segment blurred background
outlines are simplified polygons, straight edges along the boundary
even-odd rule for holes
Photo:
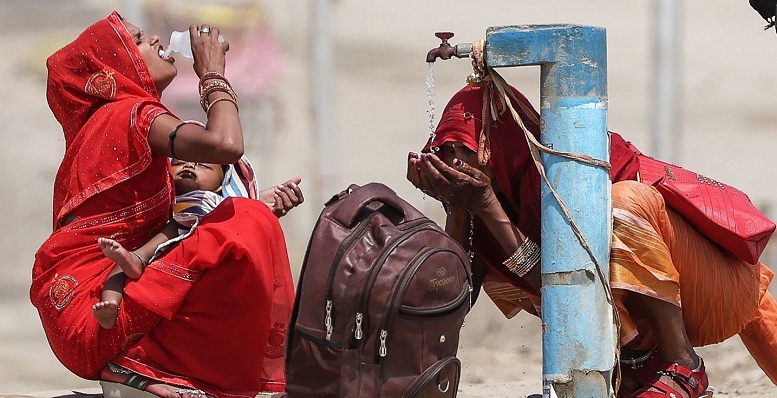
[[[62,131],[49,111],[45,98],[46,58],[95,21],[115,10],[148,33],[158,34],[166,47],[172,30],[186,30],[191,23],[208,23],[220,28],[231,46],[225,71],[239,96],[248,157],[258,171],[261,186],[269,186],[301,175],[306,202],[282,219],[295,276],[299,271],[310,234],[325,199],[354,183],[383,182],[436,221],[444,222],[442,206],[413,188],[405,179],[406,152],[419,150],[429,135],[426,53],[441,42],[433,34],[439,31],[455,32],[452,44],[484,39],[487,27],[524,24],[571,23],[605,27],[608,39],[609,129],[620,132],[640,149],[744,190],[765,213],[777,219],[777,95],[777,37],[774,30],[763,32],[764,20],[743,0],[633,0],[629,1],[507,0],[454,1],[374,0],[122,0],[3,0],[0,4],[0,60],[5,92],[0,109],[0,201],[4,209],[0,224],[0,394],[74,388],[93,385],[70,374],[52,355],[27,294],[35,250],[50,232],[53,179],[63,153]],[[506,321],[485,298],[469,317],[461,339],[466,383],[499,383],[525,376],[541,390],[538,321],[521,316]],[[163,101],[183,118],[203,120],[190,60],[176,56],[179,77],[163,96]],[[768,382],[736,341],[714,349],[737,358],[715,367],[705,355],[712,379],[731,377],[738,368],[740,385]],[[464,85],[471,68],[470,61],[455,59],[434,64],[435,102],[438,117],[449,97]],[[500,69],[500,73],[537,105],[539,94],[539,67]],[[774,247],[761,260],[777,265]]]

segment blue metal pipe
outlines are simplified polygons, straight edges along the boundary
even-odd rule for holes
[[[611,374],[614,365],[617,340],[612,311],[605,288],[608,281],[599,279],[595,263],[579,241],[549,188],[542,182],[541,199],[543,361],[544,393],[549,397],[551,387],[559,397],[607,397],[612,395]],[[542,125],[540,140],[544,145],[559,151],[583,154],[609,162],[609,137],[607,131],[607,92],[606,37],[604,28],[573,25],[524,25],[488,28],[486,36],[486,64],[490,67],[507,67],[539,64],[541,71],[541,97],[540,102]],[[552,186],[563,200],[607,279],[609,274],[609,250],[612,225],[611,198],[609,170],[554,155],[542,154],[542,161]]]

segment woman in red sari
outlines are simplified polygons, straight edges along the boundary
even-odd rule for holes
[[[30,296],[39,314],[51,348],[59,360],[79,377],[108,381],[103,385],[133,393],[145,391],[168,398],[206,394],[219,397],[254,397],[259,391],[284,391],[283,359],[285,331],[294,293],[284,236],[276,216],[264,202],[242,198],[229,198],[205,218],[192,235],[148,266],[140,279],[128,282],[115,328],[101,329],[90,312],[113,265],[96,244],[98,237],[110,237],[133,250],[159,231],[169,218],[174,192],[168,157],[197,162],[226,164],[238,162],[243,153],[243,136],[238,115],[237,98],[223,73],[228,43],[219,43],[217,27],[191,25],[194,70],[200,78],[201,100],[208,119],[205,126],[183,123],[159,101],[161,93],[177,74],[173,58],[165,57],[158,36],[149,36],[115,12],[86,29],[77,39],[48,57],[47,97],[52,112],[63,127],[66,149],[54,186],[53,232],[36,253]]]
[[[618,392],[618,397],[698,397],[709,386],[705,368],[693,347],[717,343],[737,334],[770,379],[777,385],[777,304],[767,290],[774,273],[762,263],[748,264],[714,244],[668,207],[656,189],[639,181],[639,151],[617,134],[611,132],[610,153],[612,187],[613,223],[610,263],[610,284],[619,316],[623,379]],[[425,146],[423,155],[409,154],[408,178],[415,186],[444,203],[447,210],[446,231],[474,252],[473,272],[489,296],[508,318],[523,310],[539,314],[541,278],[539,262],[540,228],[540,175],[532,159],[524,132],[507,111],[484,130],[481,116],[496,107],[484,108],[484,87],[466,87],[454,95],[446,106],[434,135]],[[511,87],[514,96],[511,103],[532,135],[539,138],[540,118],[525,96]]]

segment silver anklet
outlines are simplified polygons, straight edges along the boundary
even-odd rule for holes
[[[632,369],[636,369],[641,368],[648,359],[652,357],[656,350],[654,349],[649,351],[643,355],[639,357],[630,359],[618,359],[623,364],[631,365]]]
[[[704,365],[704,361],[703,361],[702,357],[697,355],[699,362],[696,368],[692,369],[692,372],[699,372]]]
[[[132,251],[131,253],[136,256],[139,261],[140,261],[141,265],[145,267],[147,265],[145,261],[136,251]]]
[[[129,370],[123,367],[112,362],[109,362],[107,365],[109,369],[112,373],[126,374],[130,374],[133,373]]]
[[[185,389],[178,389],[174,391],[179,397],[183,397],[187,396],[192,397],[207,397],[208,395],[203,390]]]

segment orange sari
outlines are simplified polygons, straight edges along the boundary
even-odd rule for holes
[[[753,356],[772,381],[777,384],[777,314],[774,307],[774,299],[768,292],[768,286],[773,278],[773,272],[762,263],[752,265],[721,249],[702,235],[672,209],[666,208],[664,200],[655,188],[633,181],[624,181],[613,184],[613,238],[611,246],[610,278],[621,321],[621,344],[639,348],[654,348],[649,322],[627,312],[622,304],[625,294],[642,294],[666,301],[681,307],[688,337],[695,347],[718,343],[738,333]]]

